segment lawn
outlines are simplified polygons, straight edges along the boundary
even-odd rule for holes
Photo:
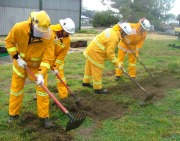
[[[145,105],[141,107],[141,104],[146,96],[125,74],[122,78],[120,82],[114,81],[115,71],[114,66],[108,61],[106,62],[104,71],[103,72],[103,86],[112,92],[108,95],[96,95],[92,89],[81,87],[83,77],[85,61],[82,52],[72,53],[67,55],[65,63],[65,75],[67,80],[67,84],[74,93],[77,98],[81,98],[81,105],[75,105],[75,100],[70,94],[68,100],[63,102],[67,108],[75,117],[85,113],[87,116],[83,124],[77,129],[68,132],[64,132],[66,125],[69,120],[67,116],[59,109],[54,104],[51,98],[50,111],[50,117],[54,125],[53,129],[44,129],[37,117],[36,112],[36,103],[33,99],[35,92],[35,83],[28,80],[26,81],[25,90],[25,94],[21,111],[20,119],[15,124],[11,125],[7,125],[8,113],[8,104],[12,70],[12,65],[0,65],[1,74],[0,75],[0,141],[29,141],[33,140],[42,141],[68,141],[72,140],[79,141],[176,141],[180,140],[180,58],[180,49],[169,45],[172,44],[176,44],[176,46],[180,46],[179,40],[175,39],[171,36],[164,38],[164,35],[151,34],[147,38],[141,51],[139,57],[151,73],[155,76],[156,83],[152,78],[145,70],[141,64],[137,62],[137,76],[136,81],[145,89],[148,94],[155,93],[155,97]],[[56,87],[56,78],[49,70],[48,89],[59,99]],[[126,59],[125,70],[127,70],[127,57]],[[82,32],[81,38],[86,37]]]

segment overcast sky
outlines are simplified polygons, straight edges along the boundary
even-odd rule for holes
[[[83,7],[87,8],[89,10],[98,10],[99,11],[104,10],[108,10],[108,7],[103,6],[100,1],[101,0],[83,0]],[[174,6],[170,12],[177,16],[179,13],[180,15],[180,0],[175,0]]]

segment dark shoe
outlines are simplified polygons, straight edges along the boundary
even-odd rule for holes
[[[85,87],[93,88],[93,86],[89,83],[83,83],[82,86]]]
[[[105,89],[95,89],[95,93],[98,94],[108,94],[109,91]]]
[[[19,118],[19,115],[15,115],[13,116],[9,116],[9,118],[7,122],[9,124],[13,123],[13,122]]]
[[[115,79],[115,81],[119,81],[121,77],[120,76],[116,76]]]
[[[46,129],[52,128],[53,124],[50,122],[48,118],[42,118],[42,120],[43,124]]]
[[[37,96],[35,95],[34,94],[33,100],[37,100]]]

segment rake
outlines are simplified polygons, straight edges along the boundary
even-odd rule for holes
[[[86,117],[86,116],[85,114],[81,116],[77,117],[75,117],[71,114],[69,112],[56,98],[48,89],[47,87],[42,84],[39,85],[48,93],[48,94],[54,101],[59,108],[67,115],[70,120],[69,121],[67,124],[66,129],[65,131],[69,131],[77,128],[82,124]],[[33,73],[28,67],[25,67],[25,69],[37,82],[37,78]]]
[[[146,97],[144,101],[145,102],[150,101],[148,100],[154,99],[152,98],[156,95],[154,94],[148,94],[144,88],[134,79],[122,68],[118,68],[120,69],[134,82],[146,95]]]
[[[60,83],[64,83],[63,84],[69,92],[73,97],[74,98],[76,102],[74,102],[78,105],[80,105],[80,98],[76,98],[76,97],[70,89],[61,78],[59,75],[60,74],[55,74],[57,78],[62,82]]]

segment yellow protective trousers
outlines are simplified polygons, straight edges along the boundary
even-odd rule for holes
[[[128,72],[131,77],[136,77],[136,58],[134,54],[130,52],[128,52],[128,62],[129,60],[128,68]],[[122,65],[123,68],[124,66],[124,61],[126,53],[126,52],[120,49],[118,49],[118,60]],[[121,76],[123,72],[121,72],[123,71],[117,68],[116,69],[116,76]]]
[[[61,81],[57,78],[56,81],[57,79],[57,87],[60,98],[60,99],[64,99],[68,97],[68,93],[67,89]],[[64,74],[64,70],[63,69],[59,69],[58,74],[65,84],[66,84],[66,82]]]
[[[25,70],[21,68],[16,65],[17,66],[13,66],[13,70],[12,81],[10,93],[9,106],[9,115],[14,116],[14,115],[18,115],[20,114],[20,110],[21,108],[24,95],[24,89],[25,81],[27,77],[28,76],[32,81],[33,79]],[[49,117],[49,97],[47,93],[46,93],[42,87],[36,85],[37,103],[37,111],[38,117],[42,118],[46,118]],[[38,68],[33,68],[29,67],[29,68],[35,75],[38,71]],[[48,74],[44,75],[44,85],[47,86],[47,75]]]
[[[85,69],[83,82],[86,83],[90,83],[92,79],[93,83],[93,88],[96,89],[101,89],[102,87],[102,71],[103,69],[98,67],[92,63],[87,59],[86,60]]]

